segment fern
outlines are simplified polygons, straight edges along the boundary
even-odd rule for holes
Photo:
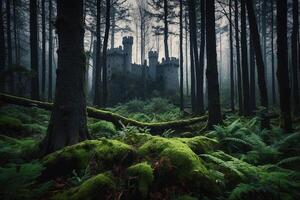
[[[292,157],[286,158],[277,163],[278,164],[276,165],[284,168],[298,170],[299,172],[300,168],[300,156],[296,156]]]

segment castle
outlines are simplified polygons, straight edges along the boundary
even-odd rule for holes
[[[126,75],[129,75],[138,79],[145,78],[150,81],[155,82],[159,80],[162,81],[163,85],[161,88],[163,91],[170,92],[179,92],[179,78],[178,74],[179,64],[179,60],[173,57],[169,59],[162,59],[162,63],[158,61],[158,53],[155,51],[150,51],[148,54],[148,64],[142,65],[132,63],[132,55],[133,37],[123,37],[122,43],[123,47],[121,46],[117,48],[109,49],[107,53],[107,70],[108,80],[112,79],[113,74],[118,73],[122,73]]]

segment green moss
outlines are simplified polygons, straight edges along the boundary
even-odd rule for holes
[[[114,124],[110,122],[105,121],[101,121],[94,123],[90,125],[89,124],[90,133],[94,136],[99,138],[100,137],[110,137],[116,134],[116,128]]]
[[[198,198],[193,197],[186,195],[182,195],[184,196],[180,196],[175,199],[177,200],[198,200]]]
[[[7,129],[11,129],[15,131],[23,129],[22,128],[22,122],[20,120],[13,117],[5,116],[0,116],[0,129],[3,130]]]
[[[59,200],[69,199],[78,200],[90,200],[105,199],[106,196],[112,193],[112,189],[113,191],[115,187],[115,184],[111,175],[106,173],[104,174],[99,174],[89,179],[83,183],[79,186],[71,189],[63,193],[57,195],[52,199]]]
[[[132,166],[127,169],[128,176],[131,178],[135,178],[133,180],[137,183],[139,192],[141,193],[143,197],[146,197],[148,193],[150,187],[154,179],[153,170],[150,165],[145,162],[144,163],[140,163]]]
[[[187,138],[178,138],[178,140],[188,145],[196,154],[201,154],[210,151],[212,151],[214,148],[218,143],[218,141],[204,136],[195,136],[197,137]]]
[[[181,141],[177,138],[164,138],[155,136],[148,141],[138,149],[138,153],[144,158],[148,160],[154,161],[155,169],[155,181],[161,184],[183,184],[188,187],[192,191],[199,192],[200,190],[204,194],[208,196],[215,195],[219,193],[219,189],[214,178],[210,176],[210,173],[203,163],[202,159],[186,144]]]
[[[43,164],[46,168],[43,174],[47,177],[50,176],[59,176],[66,175],[71,173],[73,169],[78,170],[85,169],[92,160],[96,164],[99,171],[103,170],[110,169],[115,165],[122,164],[130,164],[135,154],[133,148],[128,145],[116,140],[100,139],[102,140],[91,140],[82,142],[78,144],[66,147],[59,151],[53,153],[47,156],[43,160]]]

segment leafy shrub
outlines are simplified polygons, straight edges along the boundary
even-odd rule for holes
[[[104,137],[110,138],[116,134],[116,128],[114,124],[110,122],[104,121],[101,121],[94,123],[90,125],[89,126],[90,131],[93,136],[97,138]]]

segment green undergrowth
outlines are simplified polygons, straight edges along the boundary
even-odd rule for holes
[[[102,199],[170,199],[191,200],[224,199],[239,200],[250,199],[267,200],[272,199],[279,200],[300,199],[300,133],[285,133],[276,126],[277,120],[273,120],[271,130],[260,130],[259,118],[242,118],[232,115],[228,115],[223,125],[215,126],[213,130],[208,132],[199,131],[188,135],[184,134],[172,134],[172,130],[167,131],[161,136],[151,135],[149,129],[136,127],[128,125],[119,130],[110,122],[88,119],[88,128],[94,140],[85,141],[50,154],[38,160],[32,160],[30,156],[37,150],[37,145],[44,136],[49,118],[49,113],[38,109],[24,108],[16,106],[5,106],[0,109],[0,125],[1,129],[0,142],[0,199]],[[143,102],[135,102],[136,105],[125,104],[126,110],[131,113],[144,112],[149,117],[147,112],[160,112],[153,104],[151,108],[144,108]],[[118,111],[121,115],[125,111]]]

